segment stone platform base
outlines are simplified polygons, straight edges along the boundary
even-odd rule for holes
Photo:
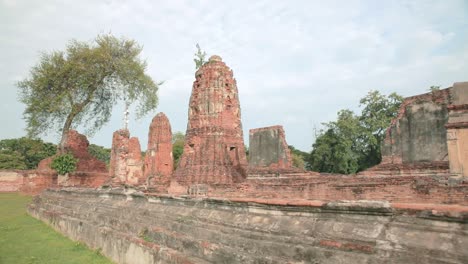
[[[70,238],[84,242],[92,248],[97,249],[117,263],[327,263],[468,263],[468,207],[453,205],[425,206],[406,204],[393,204],[377,201],[327,202],[304,200],[286,201],[235,199],[228,200],[209,198],[199,199],[186,197],[151,196],[128,190],[69,189],[47,190],[35,198],[29,209],[30,215],[42,220]]]

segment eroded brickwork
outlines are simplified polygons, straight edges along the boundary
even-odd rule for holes
[[[169,186],[174,165],[173,163],[172,146],[172,133],[170,123],[168,119],[164,113],[158,113],[153,119],[149,128],[148,141],[148,147],[146,153],[144,165],[144,176],[147,180],[150,187],[163,187],[167,188]]]
[[[445,161],[448,167],[448,162],[446,138],[446,130],[444,126],[447,122],[448,118],[448,112],[447,108],[450,98],[450,88],[424,94],[406,98],[399,109],[398,116],[392,121],[390,126],[386,132],[386,137],[382,146],[382,164],[399,164],[425,162],[436,162]]]
[[[448,106],[449,114],[449,119],[446,125],[447,131],[447,138],[448,152],[450,164],[450,172],[457,176],[468,178],[468,82],[462,82],[458,83],[455,83],[451,91],[451,96],[452,100],[450,105]]]
[[[196,73],[189,105],[188,122],[184,151],[174,175],[179,183],[187,185],[200,183],[211,184],[228,184],[241,181],[246,177],[245,170],[247,164],[242,129],[240,107],[237,88],[233,73],[226,65],[219,56],[212,56]]]
[[[87,138],[83,135],[74,130],[70,130],[68,134],[67,141],[65,145],[65,150],[73,155],[78,161],[76,171],[81,172],[107,172],[107,168],[105,163],[97,159],[91,155],[88,151],[89,142]],[[50,166],[54,157],[50,157],[41,161],[38,166],[38,171],[49,171],[51,170]]]
[[[137,185],[143,182],[143,164],[141,154],[141,148],[137,137],[130,138],[130,132],[126,129],[122,129],[113,133],[113,137],[109,173],[112,178],[112,182],[115,184],[126,184]]]
[[[275,126],[253,129],[249,130],[249,167],[254,167],[285,168],[291,168],[292,166],[291,154],[286,142],[284,130],[282,126]]]

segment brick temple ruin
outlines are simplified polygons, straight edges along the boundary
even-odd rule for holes
[[[37,170],[9,172],[0,179],[0,190],[37,193],[47,188],[28,209],[32,215],[52,225],[63,233],[94,248],[101,248],[104,254],[119,263],[339,263],[373,263],[379,261],[398,263],[467,263],[468,236],[465,231],[468,220],[468,82],[455,83],[452,87],[406,98],[399,109],[398,116],[389,124],[383,144],[381,164],[355,175],[325,174],[293,168],[284,130],[280,125],[249,130],[249,159],[245,153],[238,88],[232,70],[217,56],[213,56],[196,72],[189,104],[187,129],[183,155],[175,171],[172,153],[172,133],[169,119],[162,113],[157,114],[150,123],[146,156],[142,157],[140,143],[126,128],[113,133],[111,162],[108,170],[87,153],[88,141],[74,130],[70,132],[68,146],[74,155],[81,157],[77,172],[62,180],[48,166],[52,159],[42,161]]]

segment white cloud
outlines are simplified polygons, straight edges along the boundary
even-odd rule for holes
[[[0,138],[17,137],[25,126],[21,118],[22,105],[14,102],[17,98],[14,81],[27,74],[29,69],[37,61],[40,50],[63,49],[68,39],[90,40],[100,33],[110,32],[135,39],[144,46],[143,57],[148,60],[148,72],[154,79],[167,81],[160,89],[160,111],[165,111],[172,123],[173,131],[186,129],[187,107],[194,76],[193,54],[197,43],[210,54],[219,54],[232,69],[238,82],[245,133],[251,128],[284,123],[289,143],[303,150],[309,150],[312,143],[313,126],[334,118],[338,110],[344,108],[357,109],[359,99],[371,89],[378,89],[384,92],[396,91],[406,96],[422,93],[431,85],[450,86],[453,82],[466,80],[468,52],[468,4],[464,1],[332,1],[326,3],[322,1],[173,1],[157,2],[151,1],[48,1],[0,1],[0,84],[3,114],[0,121],[9,125],[0,131]],[[117,109],[111,122],[91,139],[94,143],[110,146],[112,132],[121,126],[121,109]],[[132,133],[140,138],[141,144],[145,149],[147,132],[151,116],[131,123]]]

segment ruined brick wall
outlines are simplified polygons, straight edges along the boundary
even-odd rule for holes
[[[253,129],[249,130],[249,167],[265,167],[282,169],[283,168],[292,168],[292,160],[290,151],[286,142],[284,130],[282,126],[275,126]]]
[[[83,135],[74,130],[70,130],[68,134],[67,141],[65,145],[65,150],[73,155],[78,161],[76,171],[87,172],[107,172],[107,168],[105,163],[97,159],[91,155],[88,151],[89,142],[87,138]],[[50,166],[54,157],[50,157],[41,161],[38,165],[37,170],[42,171],[49,171],[51,170]]]
[[[21,187],[23,183],[23,178],[22,173],[21,171],[13,170],[0,170],[0,192],[18,192]]]
[[[237,88],[233,73],[226,65],[219,56],[212,56],[196,73],[189,105],[188,121],[184,151],[174,175],[179,183],[187,185],[200,183],[217,184],[226,184],[241,181],[246,177],[245,170],[247,164],[242,129],[240,107]]]
[[[395,164],[423,162],[442,161],[448,161],[448,155],[446,139],[446,130],[444,126],[447,122],[448,118],[448,112],[447,108],[450,98],[450,88],[445,89],[407,98],[403,102],[397,116],[392,122],[386,133],[386,137],[382,146],[382,164],[390,163]]]
[[[429,177],[425,175],[387,176],[378,176],[374,175],[374,177],[346,175],[329,175],[323,174],[319,176],[272,178],[258,179],[249,179],[245,182],[232,187],[226,187],[226,189],[213,189],[209,195],[217,197],[244,197],[270,199],[302,199],[327,201],[340,200],[381,200],[393,202],[412,203],[457,204],[468,205],[468,182],[451,182],[449,174]]]
[[[455,83],[451,91],[451,103],[448,107],[449,111],[449,119],[446,125],[447,131],[447,141],[450,166],[450,172],[457,176],[468,178],[468,82],[461,82],[459,83]]]
[[[118,190],[63,189],[46,191],[34,200],[28,211],[33,216],[44,221],[71,238],[85,243],[93,249],[102,249],[101,253],[117,263],[185,263],[398,263],[451,263],[464,264],[468,258],[468,236],[466,232],[468,212],[467,206],[431,205],[424,207],[413,204],[397,204],[375,201],[342,201],[330,202],[286,200],[191,198],[175,198],[164,196],[150,196]]]
[[[148,141],[148,145],[145,158],[144,167],[144,177],[148,182],[150,187],[162,187],[161,191],[168,187],[172,176],[174,164],[172,152],[172,133],[170,123],[168,119],[164,113],[158,113],[153,119],[149,128]]]
[[[113,183],[116,184],[129,184],[136,185],[140,184],[144,181],[143,176],[143,163],[141,155],[141,149],[138,138],[134,137],[130,138],[130,132],[126,129],[121,129],[113,133],[112,147],[111,152],[111,157],[109,169],[109,173]]]

